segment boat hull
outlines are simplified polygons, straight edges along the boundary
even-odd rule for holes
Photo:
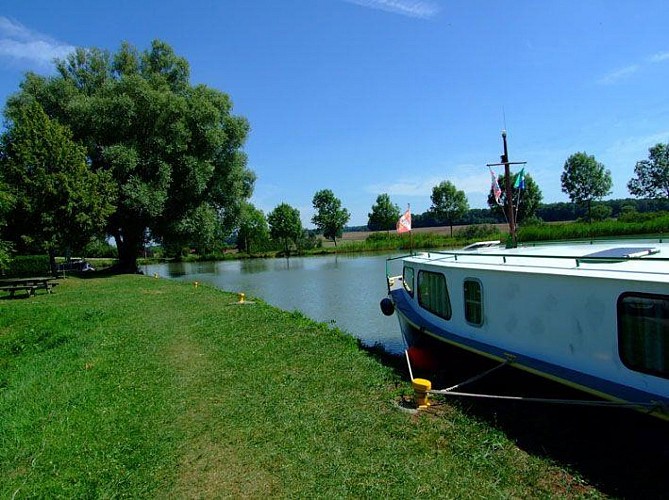
[[[483,342],[458,333],[455,329],[445,328],[442,321],[432,321],[430,315],[420,308],[404,289],[399,288],[390,291],[389,295],[395,307],[401,330],[407,345],[420,347],[426,337],[457,347],[487,358],[502,362],[508,362],[511,366],[585,392],[606,400],[633,405],[638,405],[638,409],[662,418],[669,420],[669,398],[664,395],[646,391],[621,383],[544,360],[516,349],[508,349],[503,346]]]

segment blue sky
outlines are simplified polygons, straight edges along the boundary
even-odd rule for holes
[[[377,195],[385,192],[403,209],[410,202],[414,214],[429,210],[431,187],[447,179],[466,192],[471,208],[483,208],[490,185],[486,163],[497,162],[502,149],[500,131],[507,128],[511,160],[528,162],[526,169],[538,183],[546,202],[568,201],[559,184],[566,157],[581,150],[593,155],[613,173],[613,198],[629,197],[626,186],[636,162],[647,158],[649,146],[669,140],[669,11],[664,0],[516,0],[512,2],[436,0],[295,0],[143,1],[5,0],[0,9],[0,102],[16,91],[26,71],[50,74],[52,57],[62,57],[75,46],[98,47],[115,51],[123,40],[145,50],[156,37],[168,43],[191,63],[191,83],[202,83],[229,93],[235,105],[234,112],[249,118],[252,130],[245,148],[258,179],[252,202],[266,213],[283,201],[299,209],[306,227],[311,227],[312,197],[319,189],[330,188],[352,214],[350,225],[364,225]]]

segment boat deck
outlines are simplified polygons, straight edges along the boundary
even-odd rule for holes
[[[566,243],[525,246],[509,249],[499,246],[487,246],[466,250],[427,252],[404,258],[404,262],[413,262],[419,264],[427,263],[440,266],[479,269],[494,269],[501,272],[531,273],[542,274],[586,275],[593,277],[617,279],[651,280],[669,283],[669,243],[662,240],[622,240],[624,241],[585,243]]]

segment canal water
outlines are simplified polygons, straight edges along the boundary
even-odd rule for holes
[[[380,312],[379,301],[387,295],[385,276],[387,255],[342,256],[329,255],[325,256],[266,259],[251,259],[228,261],[160,264],[143,266],[143,272],[148,275],[157,275],[187,282],[196,281],[212,285],[226,291],[246,294],[248,301],[256,297],[274,306],[289,311],[297,310],[315,320],[335,326],[358,338],[367,346],[381,344],[388,352],[397,353],[405,350],[396,316],[386,317]],[[397,267],[400,261],[395,261],[392,270],[394,274],[401,274]]]

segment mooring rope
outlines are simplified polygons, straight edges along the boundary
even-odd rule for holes
[[[651,412],[656,409],[658,409],[663,405],[653,402],[646,403],[640,402],[625,402],[605,401],[583,400],[566,399],[542,398],[515,396],[495,395],[457,392],[446,390],[432,390],[427,392],[431,394],[437,394],[464,397],[482,398],[517,401],[572,405],[592,406],[613,407],[640,407],[649,408]]]
[[[427,393],[435,395],[448,395],[452,396],[515,401],[532,402],[555,404],[574,405],[600,407],[644,408],[647,408],[649,413],[662,408],[662,404],[658,402],[627,402],[586,400],[570,399],[544,398],[517,396],[496,395],[460,392],[454,390],[481,379],[499,369],[511,364],[512,360],[507,360],[502,363],[486,371],[476,375],[464,381],[445,389],[427,391]],[[413,381],[413,376],[409,357],[408,350],[404,350],[411,379]]]
[[[505,366],[510,363],[510,360],[507,360],[502,363],[484,372],[473,377],[448,388],[440,390],[429,391],[430,393],[437,394],[449,393],[456,389],[460,387],[476,381],[497,370]]]
[[[414,381],[411,364],[408,352],[408,349],[405,349],[405,355],[409,372],[410,378],[410,380]]]

